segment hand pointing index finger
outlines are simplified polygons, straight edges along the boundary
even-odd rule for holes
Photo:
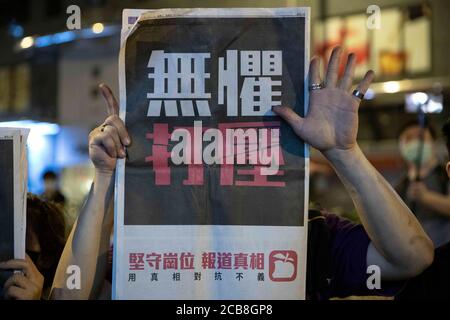
[[[119,105],[111,89],[105,84],[103,83],[99,85],[99,88],[103,96],[107,103],[108,111],[108,115],[119,115]]]
[[[103,83],[98,86],[107,104],[108,112],[109,117],[104,121],[102,132],[105,130],[106,125],[114,127],[117,131],[122,142],[124,146],[130,145],[131,141],[127,131],[123,122],[119,116],[119,105],[111,89],[105,84]]]

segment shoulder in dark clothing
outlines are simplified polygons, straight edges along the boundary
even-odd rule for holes
[[[408,281],[405,287],[398,295],[395,299],[402,300],[450,300],[450,243],[447,244],[436,249],[434,260],[431,266],[418,276]]]
[[[367,288],[367,280],[370,275],[367,272],[367,253],[369,245],[371,241],[364,228],[361,224],[357,224],[349,220],[330,213],[323,213],[330,231],[331,237],[331,251],[332,273],[330,297],[365,296],[393,296],[402,286],[404,282],[382,282],[380,290],[371,290]]]

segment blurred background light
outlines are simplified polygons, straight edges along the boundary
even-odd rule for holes
[[[92,29],[93,33],[98,34],[102,33],[104,30],[104,25],[101,23],[95,23],[92,27]]]
[[[52,123],[32,121],[33,120],[21,120],[19,121],[14,121],[0,122],[0,127],[19,128],[25,128],[30,129],[27,143],[28,157],[28,187],[30,192],[37,193],[42,192],[42,175],[44,171],[54,166],[55,162],[54,150],[55,138],[59,133],[60,129],[59,125]]]
[[[115,34],[119,34],[120,32],[120,27],[117,25],[113,25],[105,26],[104,24],[100,23],[96,23],[90,28],[82,29],[79,34],[81,38],[86,39],[96,38],[103,37],[107,37]]]
[[[44,47],[49,46],[53,44],[52,35],[47,35],[45,36],[37,37],[35,41],[35,46],[38,47]]]
[[[400,91],[400,86],[399,82],[395,81],[391,81],[383,83],[383,90],[387,93],[396,93]]]
[[[24,38],[23,38],[20,43],[20,47],[23,49],[27,49],[33,46],[34,44],[34,38],[29,36]]]
[[[14,22],[12,22],[9,26],[8,31],[11,36],[15,38],[19,38],[23,37],[24,31],[22,26]]]
[[[67,32],[62,32],[54,34],[53,37],[53,44],[60,44],[72,41],[76,39],[76,35],[75,32],[71,31],[65,31]]]
[[[116,25],[106,26],[102,23],[94,23],[91,28],[87,28],[77,31],[66,31],[34,37],[29,36],[22,39],[19,43],[19,49],[25,50],[30,48],[34,46],[40,48],[66,43],[77,40],[82,39],[90,39],[102,37],[106,37],[111,36],[120,32],[120,27]]]
[[[57,44],[60,44],[72,41],[76,38],[76,34],[72,31],[65,31],[67,32],[54,33],[56,34],[41,36],[36,38],[35,41],[35,46],[40,48],[49,46]]]
[[[430,93],[418,92],[410,93],[405,95],[405,111],[409,113],[415,113],[419,112],[430,113],[441,113],[443,110],[443,95],[441,94]]]
[[[411,94],[411,100],[415,105],[420,106],[426,103],[428,100],[429,99],[427,94],[423,92],[418,92]]]
[[[39,122],[31,120],[20,120],[16,121],[10,121],[0,122],[0,127],[17,128],[25,128],[30,129],[30,135],[55,135],[59,133],[60,128],[58,124],[51,123],[45,122]]]
[[[365,94],[364,97],[365,100],[373,100],[375,97],[375,91],[371,88],[369,88]]]

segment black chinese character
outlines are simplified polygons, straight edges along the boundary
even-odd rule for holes
[[[173,273],[173,278],[172,276],[173,281],[180,281],[181,277],[181,276],[179,272],[175,272],[177,273]]]
[[[257,276],[257,281],[264,281],[264,273],[258,273]]]

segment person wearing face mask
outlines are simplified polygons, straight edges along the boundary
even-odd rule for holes
[[[398,193],[415,214],[425,230],[434,243],[436,248],[450,241],[450,207],[446,204],[450,198],[448,190],[449,183],[446,171],[443,165],[438,160],[436,149],[436,132],[430,124],[426,123],[423,133],[418,121],[413,121],[406,124],[400,132],[399,139],[399,147],[401,155],[405,162],[406,166],[406,171],[400,182],[395,188]],[[421,137],[423,137],[423,145],[421,142]],[[419,153],[421,156],[419,160]]]
[[[58,177],[56,173],[52,171],[46,171],[43,175],[44,187],[44,191],[42,195],[43,198],[47,200],[52,201],[59,205],[64,206],[65,202],[65,198],[64,196],[59,189],[58,181]]]

